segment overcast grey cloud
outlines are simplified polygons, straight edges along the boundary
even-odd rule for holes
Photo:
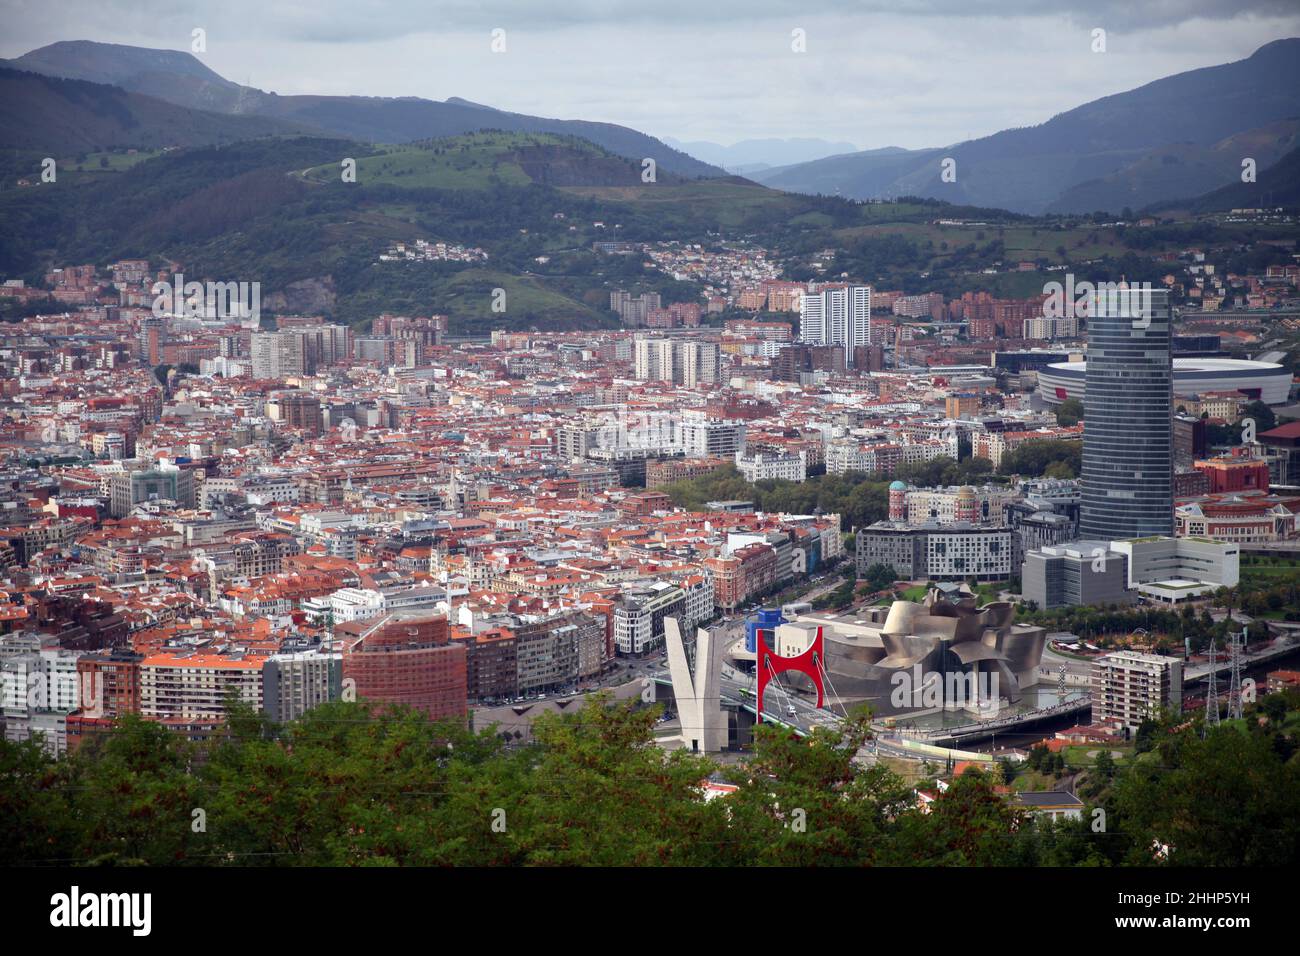
[[[1152,3],[953,0],[830,3],[758,0],[704,4],[695,0],[544,2],[323,0],[289,3],[134,0],[0,0],[0,56],[11,57],[63,38],[187,50],[193,27],[207,29],[206,65],[232,80],[279,92],[429,97],[457,96],[519,112],[621,123],[661,136],[728,143],[747,138],[796,136],[846,140],[865,148],[939,146],[1013,126],[1037,124],[1066,109],[1179,71],[1240,59],[1272,39],[1300,35],[1300,9],[1294,0],[1161,0]],[[490,32],[505,29],[507,53],[491,53]],[[1092,52],[1092,29],[1107,30],[1107,52]],[[806,33],[806,53],[791,51],[791,31]]]

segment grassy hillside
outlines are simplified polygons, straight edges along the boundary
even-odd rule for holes
[[[227,145],[137,152],[111,151],[72,157],[84,172],[61,171],[58,184],[0,190],[0,275],[38,283],[47,266],[140,257],[175,259],[195,278],[261,282],[264,310],[318,312],[362,326],[380,312],[449,313],[454,333],[481,334],[493,328],[568,329],[609,325],[608,290],[658,291],[667,302],[698,300],[701,288],[647,267],[644,256],[597,253],[592,246],[602,240],[691,243],[714,249],[722,241],[763,246],[792,279],[850,274],[883,288],[954,295],[975,288],[1019,297],[1040,290],[1047,273],[1014,271],[1018,261],[1083,267],[1092,278],[1155,278],[1150,256],[1194,244],[1209,249],[1268,237],[1268,226],[1198,222],[1138,230],[1117,228],[1089,217],[1029,218],[1001,211],[920,200],[866,204],[779,192],[740,178],[685,180],[660,170],[657,183],[641,183],[639,165],[584,141],[550,134],[482,132],[416,144],[371,147],[349,140],[303,137],[262,139]],[[486,253],[443,260],[390,258],[395,245],[420,239],[479,249]],[[357,160],[357,182],[342,182],[340,164],[345,157]],[[506,289],[506,312],[491,312],[492,290]],[[0,173],[31,160],[16,153],[0,159]]]
[[[415,143],[380,147],[376,153],[357,161],[357,182],[373,185],[389,185],[404,188],[479,189],[536,184],[556,186],[633,186],[641,184],[642,166],[575,137],[546,134],[514,134],[491,130]],[[302,178],[323,184],[342,179],[338,162],[307,169],[301,172]],[[669,172],[656,170],[656,183],[683,183],[688,181]]]
[[[323,311],[341,320],[363,324],[381,311],[450,312],[453,331],[474,334],[495,327],[577,328],[610,323],[606,295],[589,293],[627,270],[640,277],[640,262],[591,254],[590,241],[603,236],[593,223],[619,217],[619,206],[565,193],[534,180],[639,181],[639,168],[588,143],[550,136],[480,134],[418,146],[371,149],[349,141],[307,138],[270,140],[117,159],[104,168],[95,163],[80,177],[61,178],[57,188],[26,188],[0,193],[0,217],[13,226],[0,237],[0,274],[36,280],[51,262],[107,262],[130,255],[181,260],[189,274],[215,279],[262,282],[265,309]],[[395,243],[421,238],[489,248],[489,262],[381,262],[378,257]],[[344,156],[358,159],[358,183],[342,183],[338,164]],[[506,289],[506,313],[491,312],[492,291]],[[630,217],[647,236],[659,234],[652,217]]]

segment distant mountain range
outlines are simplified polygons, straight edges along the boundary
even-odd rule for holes
[[[867,199],[914,195],[1033,214],[1133,210],[1161,201],[1196,196],[1239,179],[1242,157],[1250,156],[1262,170],[1296,147],[1300,120],[1300,37],[1267,43],[1246,60],[1185,72],[1079,106],[1037,126],[1010,130],[942,148],[915,150],[877,149],[751,173],[755,180],[785,190]],[[942,160],[955,160],[956,182],[942,181]]]
[[[659,168],[687,177],[724,176],[724,170],[699,160],[639,131],[613,124],[537,117],[497,110],[455,97],[442,102],[412,97],[394,98],[353,96],[277,95],[222,78],[190,53],[84,41],[61,41],[0,63],[4,67],[49,76],[106,84],[192,110],[201,110],[234,118],[260,118],[265,131],[307,131],[380,143],[399,143],[461,134],[487,128],[513,132],[548,133],[581,137],[615,154],[634,160],[653,158]],[[127,100],[115,120],[123,127],[155,140],[147,107]],[[111,117],[101,136],[124,133]],[[37,124],[22,138],[39,140],[44,131]],[[13,131],[6,128],[4,146],[14,146]]]
[[[1235,182],[1192,199],[1173,200],[1152,205],[1146,211],[1156,213],[1171,210],[1179,210],[1194,214],[1225,212],[1233,209],[1282,207],[1290,209],[1300,208],[1300,149],[1294,149],[1272,165],[1258,170],[1254,182],[1241,182],[1239,175]]]
[[[58,157],[124,147],[139,148],[211,145],[276,135],[302,134],[303,128],[281,120],[259,116],[224,115],[178,105],[101,83],[59,78],[0,68],[0,147],[22,151],[35,151]]]
[[[663,142],[700,160],[723,168],[730,172],[744,174],[777,167],[804,163],[839,154],[854,152],[858,149],[854,144],[846,142],[833,142],[817,138],[763,139],[748,139],[726,146],[706,141],[683,142],[666,136]]]
[[[115,147],[203,146],[271,135],[335,136],[373,143],[404,143],[488,129],[578,137],[635,163],[651,157],[664,172],[687,178],[718,178],[734,172],[783,191],[861,199],[917,196],[1028,214],[1114,212],[1192,199],[1239,181],[1242,159],[1250,156],[1263,171],[1300,146],[1300,37],[1270,42],[1242,61],[1182,73],[1069,110],[1038,126],[1006,130],[987,137],[933,149],[880,148],[854,152],[852,144],[809,138],[747,140],[727,147],[704,141],[664,141],[616,124],[545,118],[503,111],[454,96],[442,102],[410,97],[280,95],[226,80],[190,53],[84,41],[61,41],[0,63],[0,148],[87,154]],[[942,181],[943,160],[955,161],[956,181]],[[1273,177],[1291,175],[1292,166],[1282,165]]]

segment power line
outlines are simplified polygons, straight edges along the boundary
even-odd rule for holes
[[[1212,635],[1209,642],[1208,657],[1209,672],[1208,676],[1204,724],[1206,728],[1220,725],[1216,658],[1215,654],[1216,648],[1215,640]]]
[[[1247,631],[1244,627],[1242,631],[1229,634],[1228,645],[1230,673],[1229,696],[1228,708],[1229,712],[1229,719],[1243,719],[1242,680],[1242,664],[1245,652]]]

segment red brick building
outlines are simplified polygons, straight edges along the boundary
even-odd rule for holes
[[[743,578],[741,571],[741,562],[733,557],[715,557],[704,560],[703,565],[714,575],[715,595],[715,604],[725,612],[733,611],[744,599]]]
[[[87,738],[112,732],[115,719],[127,713],[138,713],[140,709],[140,664],[144,655],[129,650],[117,649],[99,653],[82,655],[77,661],[79,709],[66,717],[68,751],[75,751]]]
[[[422,711],[431,719],[467,716],[467,666],[465,645],[451,642],[446,617],[397,618],[390,616],[377,621],[350,622],[336,627],[335,634],[343,640],[342,673],[345,691],[354,690],[357,698],[377,702],[408,705]]]
[[[83,655],[77,661],[77,669],[82,699],[78,702],[87,716],[100,716],[113,717],[140,711],[140,665],[143,655],[128,650],[115,650],[101,653]]]
[[[730,557],[713,557],[702,563],[714,576],[715,604],[728,613],[745,602],[749,596],[765,591],[776,584],[777,552],[770,546],[759,542],[735,550]]]
[[[1270,486],[1270,475],[1266,460],[1235,455],[1228,455],[1215,458],[1196,461],[1193,467],[1208,477],[1210,493],[1249,491],[1268,491]]]
[[[741,561],[745,597],[763,592],[775,585],[777,581],[777,552],[767,544],[755,543],[734,551],[732,555]]]

